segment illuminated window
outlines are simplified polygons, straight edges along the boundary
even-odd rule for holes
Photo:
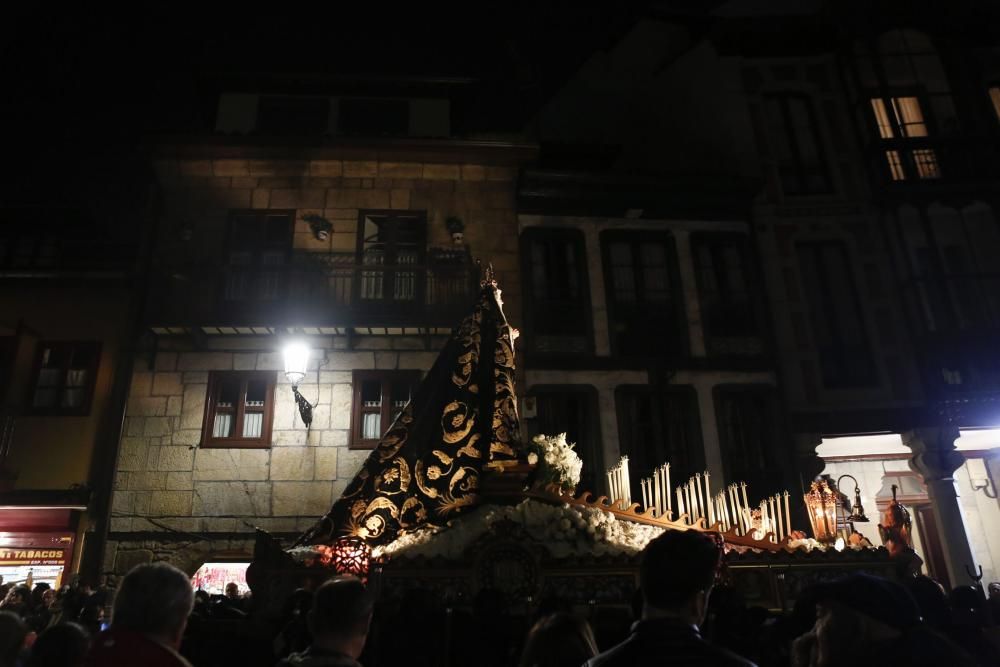
[[[912,96],[903,97],[873,98],[870,101],[876,125],[881,139],[885,141],[920,140],[929,137],[928,125],[919,98]],[[928,147],[922,147],[908,150],[888,149],[885,153],[890,176],[895,181],[905,180],[909,177],[915,177],[919,179],[934,179],[942,177],[935,149]]]
[[[999,121],[1000,119],[1000,87],[994,86],[995,87],[990,87],[988,91],[990,96],[994,111]]]
[[[890,105],[887,112],[885,101],[881,98],[873,98],[871,102],[882,139],[891,139],[897,136],[896,128],[898,128],[898,136],[908,138],[929,136],[919,99],[912,97],[895,97],[889,98]]]
[[[923,179],[935,178],[939,178],[941,174],[938,165],[935,151],[928,149],[918,149],[911,152],[918,176]]]
[[[405,371],[353,371],[353,399],[351,447],[357,449],[373,449],[410,400],[420,378],[420,372],[415,370]]]
[[[214,447],[265,448],[270,446],[275,378],[274,373],[262,372],[211,372],[209,376],[208,397],[203,428],[202,447]]]
[[[901,163],[899,151],[894,150],[890,150],[885,152],[891,176],[893,180],[905,180],[906,176]]]
[[[34,414],[65,415],[87,415],[90,410],[101,346],[98,342],[46,342],[41,343],[36,364],[35,381],[29,403],[29,411]]]

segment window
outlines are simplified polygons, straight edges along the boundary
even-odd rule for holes
[[[262,134],[274,136],[312,136],[324,134],[328,129],[330,117],[329,99],[324,97],[292,96],[260,96],[258,104],[257,131]]]
[[[679,482],[706,468],[697,397],[693,387],[673,386],[658,389],[650,386],[621,386],[616,391],[616,396],[619,436],[621,453],[629,457],[633,483],[632,498],[642,498],[638,480],[650,475],[654,468],[665,463],[670,462],[673,478]]]
[[[908,146],[917,143],[910,140],[926,140],[929,136],[928,126],[919,97],[914,96],[875,98],[870,100],[874,117],[880,137],[883,141],[896,145]],[[941,174],[936,152],[933,148],[923,146],[903,149],[885,149],[887,167],[892,180],[906,180],[908,176],[923,179],[933,179],[940,178]]]
[[[762,350],[753,301],[754,280],[750,265],[748,240],[745,236],[737,234],[711,234],[695,233],[691,238],[701,309],[701,317],[708,351],[712,354],[759,354]]]
[[[375,447],[381,438],[412,397],[420,378],[420,371],[353,371],[352,449],[370,449]]]
[[[339,101],[338,124],[341,133],[351,135],[378,136],[396,136],[405,135],[409,132],[410,112],[408,100],[388,99],[344,98]]]
[[[287,265],[292,243],[294,211],[267,210],[263,211],[232,211],[230,218],[224,299],[231,302],[270,302],[285,297],[287,286]]]
[[[100,354],[101,346],[99,342],[68,342],[42,341],[36,363],[35,380],[28,405],[29,413],[53,415],[89,415]]]
[[[422,302],[424,285],[422,263],[425,257],[426,241],[426,221],[423,213],[409,212],[361,212],[360,217],[358,243],[359,262],[363,265],[358,295],[361,302],[376,302],[391,303]]]
[[[273,414],[273,399],[275,383],[274,372],[209,372],[208,397],[203,428],[202,447],[249,448],[265,448],[270,446]]]
[[[1000,86],[991,86],[988,90],[994,113],[996,116],[998,121],[1000,121]]]
[[[538,352],[573,354],[587,352],[590,346],[590,311],[583,237],[578,230],[550,230],[534,228],[525,231],[523,238],[524,275],[528,278],[528,293],[531,305],[529,326],[534,347]]]
[[[598,483],[603,488],[604,471],[606,467],[602,454],[599,433],[597,394],[593,387],[582,385],[554,387],[533,387],[530,393],[536,400],[537,427],[532,432],[550,435],[566,432],[568,442],[575,443],[574,449],[584,462],[578,492],[585,490],[599,492]]]
[[[820,362],[824,384],[830,388],[840,388],[870,386],[876,382],[874,365],[865,330],[859,301],[845,247],[837,242],[798,244],[797,249],[801,279],[808,302],[809,313]]]
[[[742,386],[720,385],[713,392],[726,482],[736,483],[746,481],[755,495],[760,496],[779,490],[782,477],[779,454],[776,450],[777,445],[782,439],[779,427],[778,410],[774,389],[770,387],[746,385]]]
[[[682,344],[686,341],[674,247],[672,238],[665,234],[641,232],[603,232],[602,237],[606,296],[609,308],[610,332],[614,352],[619,355],[654,356],[668,356],[680,353]]]
[[[831,191],[831,183],[814,113],[808,99],[802,95],[786,94],[765,97],[765,102],[767,117],[770,124],[769,133],[784,193],[788,195],[802,195],[826,193]]]

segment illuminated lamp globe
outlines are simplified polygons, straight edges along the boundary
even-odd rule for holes
[[[293,387],[297,387],[306,375],[310,351],[308,346],[301,342],[295,341],[286,345],[283,351],[284,371],[286,377]]]

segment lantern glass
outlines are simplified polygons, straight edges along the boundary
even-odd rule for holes
[[[823,543],[833,543],[837,537],[837,497],[825,480],[812,483],[809,493],[804,496],[809,518],[813,531],[816,540]]]
[[[371,556],[371,549],[365,540],[352,536],[339,539],[332,547],[332,566],[339,575],[352,575],[358,577],[362,582],[366,582],[370,566]]]
[[[285,376],[293,386],[297,386],[305,377],[307,370],[310,351],[308,346],[301,342],[295,341],[286,345],[283,351],[284,368]]]

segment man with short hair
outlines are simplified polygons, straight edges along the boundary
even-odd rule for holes
[[[187,622],[193,606],[194,594],[190,580],[184,572],[164,562],[136,566],[123,579],[116,593],[112,613],[111,627],[95,639],[86,663],[87,667],[118,667],[124,665],[141,665],[145,667],[192,667],[178,652]]]
[[[322,584],[315,593],[308,617],[308,623],[313,639],[309,648],[299,653],[293,653],[279,663],[279,667],[362,667],[357,660],[363,651],[372,618],[373,601],[365,587],[358,578],[347,576],[338,576]]]
[[[720,558],[719,548],[711,538],[697,531],[668,531],[648,544],[643,553],[640,568],[640,587],[643,597],[642,618],[633,626],[631,635],[623,642],[587,662],[585,667],[613,667],[659,665],[739,667],[755,667],[753,663],[708,642],[701,636],[699,627],[704,621]]]

